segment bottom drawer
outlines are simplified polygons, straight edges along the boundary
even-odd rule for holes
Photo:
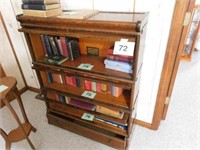
[[[65,117],[52,113],[47,113],[47,116],[49,124],[52,124],[62,128],[78,134],[91,139],[99,142],[117,149],[125,149],[126,147],[126,138],[118,135],[109,133],[102,130],[91,128],[85,124],[69,118]]]

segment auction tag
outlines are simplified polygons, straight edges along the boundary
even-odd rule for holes
[[[78,66],[79,69],[90,70],[94,67],[94,65],[88,64],[83,64],[83,63]]]
[[[82,96],[88,98],[93,99],[96,95],[97,94],[91,91],[84,91],[82,94]]]
[[[94,115],[88,114],[89,113],[84,113],[81,118],[85,120],[92,121],[94,120]]]
[[[125,39],[121,39],[121,41],[116,41],[114,46],[114,50],[113,54],[123,55],[128,56],[133,56],[135,44],[135,42],[127,42],[129,41]]]
[[[0,92],[2,92],[8,88],[8,87],[4,85],[0,85]]]

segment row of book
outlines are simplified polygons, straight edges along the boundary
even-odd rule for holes
[[[47,17],[56,16],[62,14],[62,10],[61,8],[60,1],[58,0],[22,0],[22,4],[21,7],[23,11],[23,15],[32,16],[43,17]]]
[[[111,85],[108,85],[104,83],[100,83],[92,81],[82,79],[69,76],[66,76],[58,74],[46,72],[47,78],[49,83],[55,82],[63,84],[71,85],[72,86],[77,87],[90,91],[92,91],[100,93],[110,94],[116,97],[119,97],[122,93],[124,88]]]
[[[47,93],[47,97],[54,100],[71,105],[77,107],[92,111],[96,111],[96,112],[110,116],[115,118],[122,119],[125,113],[118,110],[109,108],[102,106],[89,103],[85,102],[72,98],[70,98],[66,96],[60,95],[56,93]],[[114,126],[118,127],[122,129],[127,129],[127,125],[116,122],[110,120],[105,118],[106,117],[98,116],[96,114],[95,119],[97,120]]]
[[[45,53],[46,58],[52,58],[54,56],[60,56],[60,55],[65,57],[71,60],[72,61],[76,59],[80,56],[80,49],[79,45],[78,40],[77,38],[69,37],[58,36],[44,35],[40,35],[42,43],[43,48]]]
[[[114,70],[122,72],[129,73],[131,74],[133,71],[132,62],[133,64],[133,56],[118,55],[114,54],[114,52],[113,47],[109,49],[108,50],[107,59],[104,60],[105,68]]]

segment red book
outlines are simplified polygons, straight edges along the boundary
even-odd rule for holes
[[[68,53],[67,46],[66,42],[65,37],[60,37],[60,41],[62,49],[62,52],[63,56],[64,56],[68,58]]]
[[[96,91],[100,93],[101,91],[101,84],[100,83],[96,83]]]
[[[107,58],[111,60],[117,61],[121,61],[131,63],[133,62],[133,59],[131,58],[124,57],[116,55],[112,55],[110,54],[106,56],[108,57]]]
[[[76,79],[73,77],[72,78],[72,83],[74,87],[77,87]]]
[[[91,90],[92,89],[91,82],[92,81],[84,80],[84,86],[86,90]]]
[[[66,76],[65,77],[65,83],[69,85],[72,85],[73,87],[73,81],[72,77]]]

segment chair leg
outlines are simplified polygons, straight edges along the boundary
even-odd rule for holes
[[[4,139],[6,144],[5,143],[5,148],[6,150],[10,150],[11,144],[12,143],[8,140],[6,132],[4,130],[0,128],[0,133]]]
[[[10,111],[17,122],[24,136],[31,147],[31,148],[35,150],[35,148],[31,142],[23,127],[22,126],[22,125],[16,113],[11,105],[7,100],[7,98],[4,98],[3,101]]]

